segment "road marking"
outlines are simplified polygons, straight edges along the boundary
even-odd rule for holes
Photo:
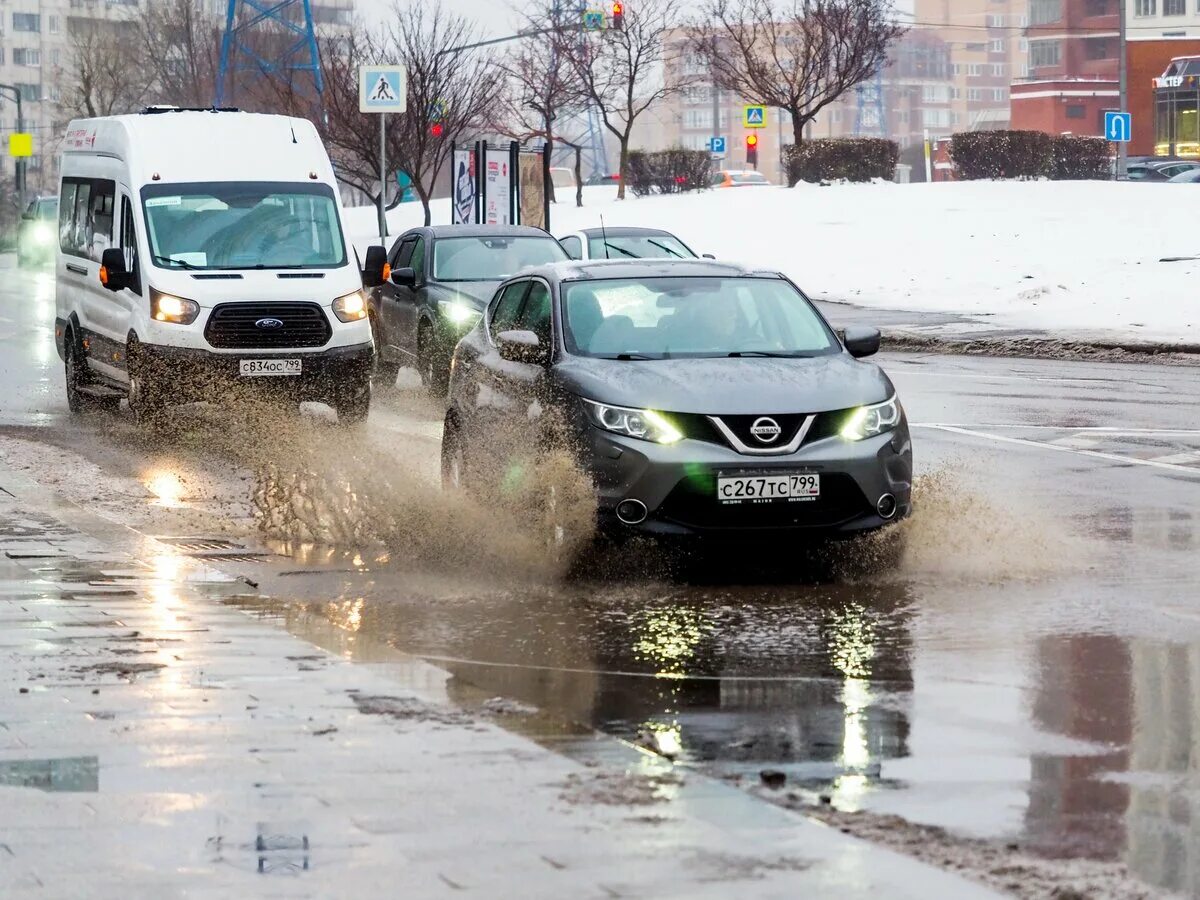
[[[1154,429],[1122,428],[1107,426],[1075,426],[1056,424],[977,423],[967,425],[959,423],[917,423],[912,427],[945,428],[972,428],[976,429],[987,428],[1047,430],[1088,433],[1103,436],[1200,436],[1200,429]]]
[[[948,425],[918,424],[911,427],[921,427],[956,434],[986,439],[999,442],[1058,452],[1064,452],[1126,465],[1146,466],[1181,473],[1200,478],[1200,469],[1193,467],[1097,451],[1064,446],[1046,442],[992,434],[972,429]]]
[[[1200,463],[1200,452],[1190,451],[1156,457],[1153,458],[1153,462],[1195,466]]]

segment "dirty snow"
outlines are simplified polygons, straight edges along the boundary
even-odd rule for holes
[[[627,225],[662,227],[676,233],[699,253],[783,270],[815,298],[881,308],[978,316],[979,327],[1043,331],[1079,339],[1200,344],[1194,288],[1200,269],[1198,261],[1160,262],[1163,258],[1200,256],[1194,209],[1200,193],[1186,185],[1089,182],[975,182],[943,184],[802,185],[796,188],[739,189],[615,202],[613,187],[587,188],[583,210],[561,202],[551,210],[556,236],[581,227]],[[355,209],[348,212],[349,228],[363,244],[370,242],[374,209]],[[389,215],[395,233],[422,222],[420,204],[404,204]],[[433,204],[434,223],[448,222],[448,201]]]

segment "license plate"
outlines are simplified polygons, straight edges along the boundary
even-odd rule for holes
[[[757,475],[717,478],[717,498],[722,505],[781,502],[800,502],[817,500],[820,495],[820,476],[816,474],[787,474],[783,475]]]
[[[244,377],[277,376],[297,376],[302,374],[302,359],[295,358],[293,359],[246,359],[240,360],[240,375]]]

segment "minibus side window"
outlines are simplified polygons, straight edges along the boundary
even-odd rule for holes
[[[77,185],[76,200],[74,208],[74,221],[69,239],[70,245],[69,251],[74,255],[87,257],[86,248],[91,244],[86,235],[91,225],[88,221],[90,209],[91,181],[80,181]]]
[[[123,195],[121,203],[121,237],[120,246],[124,254],[126,269],[131,275],[128,286],[131,291],[140,296],[142,293],[140,283],[140,273],[137,248],[136,231],[131,202],[128,196]]]
[[[64,178],[60,208],[60,246],[64,253],[97,261],[101,259],[104,250],[114,245],[113,237],[115,194],[115,181],[99,179]]]
[[[59,228],[60,248],[65,252],[71,252],[73,248],[71,238],[74,227],[74,213],[77,183],[69,179],[64,179],[62,184],[59,207]]]

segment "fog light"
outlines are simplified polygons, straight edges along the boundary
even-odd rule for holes
[[[877,506],[877,510],[882,519],[889,520],[895,516],[898,508],[897,500],[892,494],[888,493],[881,496],[878,501]]]
[[[620,502],[616,508],[616,515],[621,522],[628,525],[637,525],[644,521],[648,515],[647,507],[640,500],[632,499],[627,499]]]

